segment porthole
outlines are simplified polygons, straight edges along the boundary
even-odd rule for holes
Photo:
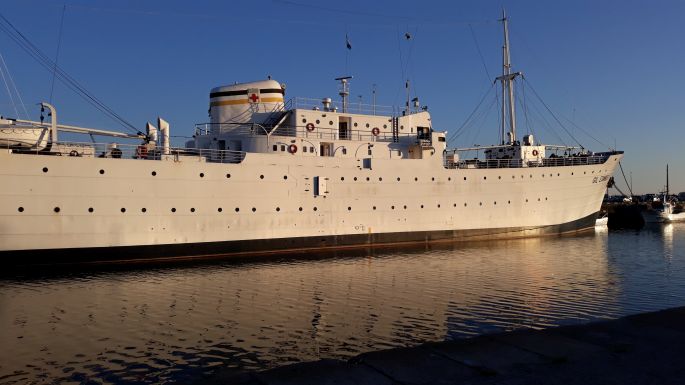
[[[171,208],[171,212],[174,213],[176,212],[176,208]]]
[[[142,207],[144,208],[141,208],[141,212],[145,213],[147,211],[146,208]]]
[[[240,210],[237,206],[235,209],[235,212],[239,212]]]
[[[467,203],[464,203],[464,207],[467,207]]]
[[[542,174],[541,177],[544,178],[545,176],[545,174]]]
[[[382,177],[377,178],[380,180],[378,181],[382,181],[383,180]]]
[[[46,173],[48,172],[48,168],[47,167],[43,167],[42,170],[45,174]]]
[[[416,177],[413,179],[416,181],[418,181],[418,178]]]
[[[406,211],[407,207],[405,204],[403,207]]]
[[[541,199],[539,198],[536,200],[541,201]]]
[[[375,210],[376,210],[376,206],[373,206],[372,209]]]
[[[53,211],[56,213],[59,213],[60,212],[60,208],[58,207],[54,207]]]
[[[498,179],[501,180],[501,176],[498,176]]]
[[[320,124],[320,120],[318,118],[316,121],[316,124]]]
[[[527,204],[529,200],[527,199],[525,201]]]
[[[365,128],[368,128],[370,127],[370,124],[368,123],[367,122],[365,126],[367,127]]]
[[[352,124],[354,125],[352,126],[357,127],[358,125],[358,123],[356,122]]]
[[[152,171],[151,174],[152,176],[156,176],[157,175],[156,171]]]
[[[560,173],[558,173],[557,176],[560,176]]]
[[[585,170],[584,173],[585,174],[586,174]]]
[[[303,211],[303,208],[301,207],[300,206],[298,210],[300,211]]]
[[[547,199],[549,198],[545,197],[545,201],[549,200]]]
[[[366,181],[370,181],[370,178],[368,177],[366,177]]]
[[[276,207],[276,211],[279,212],[280,212],[280,207]]]
[[[506,201],[509,203],[507,204],[511,204],[511,201],[510,200]]]
[[[94,212],[94,208],[90,207],[88,209],[89,214],[90,213]]]
[[[348,208],[348,211],[351,211],[351,207],[348,206],[347,210]]]
[[[264,179],[264,175],[260,175],[260,179]]]
[[[392,204],[391,209],[394,210],[395,208],[394,204],[393,206]]]
[[[516,176],[512,175],[512,179],[515,179],[515,177]]]
[[[126,210],[125,208],[121,208],[120,210],[123,214],[124,212],[125,214]]]
[[[482,206],[482,202],[479,202],[479,206]]]
[[[222,212],[222,208],[220,206],[217,210],[218,212]]]
[[[430,179],[433,181],[435,181],[435,178],[433,177]]]
[[[318,210],[317,207],[313,207],[313,211],[317,211]]]
[[[329,125],[333,126],[331,125],[333,125],[333,121],[329,121]]]
[[[100,169],[99,172],[101,175],[105,173],[105,170],[104,169]]]
[[[23,212],[24,210],[24,208],[22,207],[18,207],[18,212]]]
[[[401,179],[400,177],[397,177],[397,178],[398,183]]]
[[[498,202],[494,201],[494,205],[498,204],[496,203]]]
[[[199,175],[202,179],[203,178],[205,174],[204,173],[200,173]]]
[[[463,180],[465,181],[468,179],[465,177],[463,177]]]
[[[448,181],[451,181],[451,177],[448,177]]]
[[[256,208],[254,206],[252,209],[252,212],[256,212]]]
[[[190,212],[194,213],[195,212],[195,208],[191,208],[190,211]]]
[[[424,207],[423,203],[421,206],[420,204],[420,208],[423,209]]]
[[[231,174],[229,172],[227,175],[226,173],[226,178],[231,178]]]
[[[356,181],[357,181],[357,177],[354,177],[353,180]]]
[[[302,119],[302,123],[307,123],[307,119]]]
[[[571,174],[572,175],[574,175],[573,171]]]
[[[534,176],[531,174],[528,176],[531,178]]]
[[[343,181],[346,179],[343,177],[341,177],[340,180]]]
[[[437,207],[439,208],[442,206],[439,204],[437,204]]]
[[[287,174],[286,176],[285,174],[283,177],[284,180],[287,180],[288,178]]]
[[[387,128],[387,124],[384,124],[383,127],[385,130]]]
[[[485,180],[488,178],[485,176],[482,178]]]

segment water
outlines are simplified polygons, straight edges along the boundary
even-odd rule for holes
[[[0,384],[48,383],[189,383],[220,368],[259,369],[321,358],[345,358],[371,350],[414,345],[426,341],[439,341],[520,328],[540,328],[612,318],[634,313],[685,305],[685,223],[645,229],[639,232],[609,232],[605,230],[585,236],[432,247],[419,250],[357,251],[343,255],[273,261],[226,262],[198,265],[116,271],[86,271],[37,277],[3,278],[0,283]]]

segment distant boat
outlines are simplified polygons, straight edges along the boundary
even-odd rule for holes
[[[669,200],[669,175],[668,164],[666,167],[666,190],[662,193],[661,204],[662,202],[661,208],[650,210],[644,213],[645,222],[650,223],[665,223],[670,222],[685,221],[685,211],[680,210]],[[654,201],[657,202],[656,195]]]

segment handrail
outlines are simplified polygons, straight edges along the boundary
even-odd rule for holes
[[[595,155],[575,156],[561,156],[545,158],[538,160],[506,159],[467,159],[456,161],[451,161],[449,157],[445,156],[443,163],[444,167],[450,169],[467,169],[500,168],[542,167],[549,167],[572,166],[601,164],[605,163],[611,155],[611,153],[600,153]]]

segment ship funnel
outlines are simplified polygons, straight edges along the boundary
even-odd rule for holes
[[[330,110],[331,102],[332,102],[331,98],[323,98],[322,101],[322,103],[324,111],[328,111]]]
[[[268,114],[258,114],[262,113],[270,113],[284,110],[284,100],[285,86],[274,80],[267,80],[223,86],[212,89],[210,93],[210,114],[211,132],[216,133],[224,133],[239,128],[241,124],[262,123],[268,119]]]
[[[158,140],[158,129],[152,123],[148,122],[147,123],[146,128],[147,132],[148,142],[152,144],[156,144]]]
[[[169,123],[160,117],[158,117],[158,122],[159,130],[161,133],[161,142],[163,149],[163,154],[168,155],[170,154],[170,128]]]

